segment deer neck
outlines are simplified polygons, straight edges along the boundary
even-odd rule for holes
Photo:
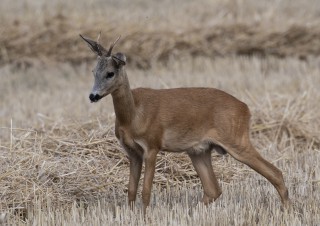
[[[133,96],[130,87],[128,79],[126,74],[123,70],[124,76],[124,80],[121,86],[111,94],[112,96],[115,114],[116,114],[117,121],[118,121],[120,125],[127,125],[131,123],[135,114],[135,108]]]

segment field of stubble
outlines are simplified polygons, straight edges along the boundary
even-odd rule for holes
[[[31,1],[15,2],[5,0],[0,3],[0,134],[0,225],[221,225],[320,225],[320,90],[320,5],[318,1],[279,0],[267,1],[233,1],[229,0],[209,1],[134,1],[81,1],[66,3],[56,0],[44,3]],[[230,157],[212,153],[213,165],[223,192],[222,196],[212,205],[205,207],[200,203],[202,196],[202,187],[189,159],[185,154],[159,153],[150,208],[145,219],[142,213],[140,188],[135,210],[128,209],[126,196],[129,170],[127,157],[122,153],[113,131],[114,114],[111,98],[107,97],[96,104],[90,104],[88,97],[93,81],[92,70],[95,64],[95,57],[78,36],[79,32],[95,39],[102,32],[101,41],[107,46],[119,35],[123,36],[114,50],[124,52],[128,57],[127,72],[132,88],[141,87],[163,88],[204,86],[218,88],[228,92],[248,104],[252,112],[251,129],[252,142],[262,155],[282,170],[292,201],[292,209],[282,212],[279,197],[272,185],[252,170]]]

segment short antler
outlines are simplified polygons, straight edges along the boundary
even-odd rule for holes
[[[111,45],[108,51],[107,56],[111,56],[112,50],[115,45],[121,37],[120,35]]]

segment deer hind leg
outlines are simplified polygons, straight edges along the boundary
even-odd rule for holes
[[[207,151],[197,154],[190,154],[189,152],[189,156],[197,173],[200,178],[204,191],[203,201],[206,205],[217,199],[221,194],[222,193],[215,175],[212,167],[211,158],[211,152],[212,151],[208,150]]]
[[[241,162],[247,165],[254,170],[263,176],[275,187],[281,198],[282,203],[286,206],[290,205],[289,204],[288,190],[285,185],[282,173],[279,169],[269,162],[262,157],[256,150],[248,139],[247,139],[246,145],[236,145],[224,146],[227,152],[236,159]]]

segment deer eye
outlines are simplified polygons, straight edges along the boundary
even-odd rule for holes
[[[114,72],[108,72],[106,78],[108,79],[113,77],[114,76]]]

